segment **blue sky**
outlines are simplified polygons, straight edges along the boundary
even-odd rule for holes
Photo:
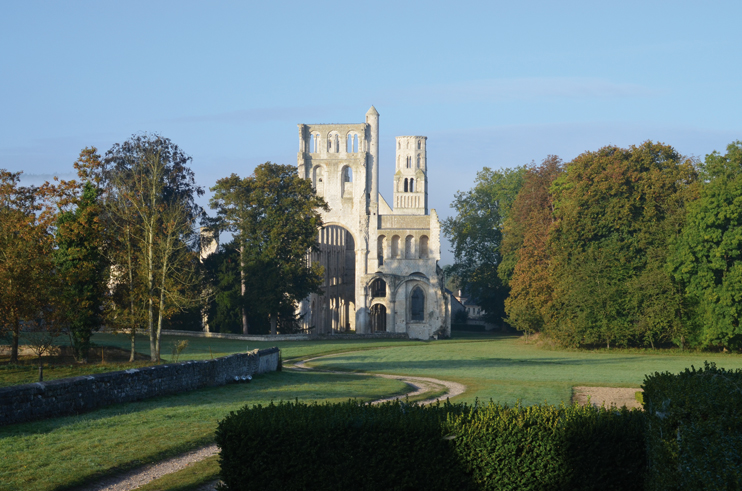
[[[207,189],[216,179],[234,173],[247,176],[261,162],[295,163],[298,146],[297,123],[361,122],[372,103],[381,114],[381,193],[390,200],[395,135],[428,135],[430,203],[445,218],[456,190],[468,190],[481,167],[504,168],[530,163],[555,153],[567,162],[582,152],[610,144],[626,146],[650,139],[671,144],[684,154],[701,157],[742,137],[742,29],[742,2],[631,2],[318,2],[135,2],[47,2],[6,0],[0,4],[0,168],[27,173],[31,182],[54,174],[71,178],[72,164],[83,147],[96,146],[102,152],[136,132],[157,132],[170,138],[191,156],[198,181]],[[453,262],[445,243],[443,263]]]

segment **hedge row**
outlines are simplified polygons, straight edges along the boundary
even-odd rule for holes
[[[693,367],[679,374],[657,373],[647,377],[643,386],[647,426],[648,476],[646,488],[650,490],[726,490],[742,490],[742,370],[728,371],[706,363],[703,369],[697,370]]]
[[[447,404],[424,407],[397,402],[371,406],[350,401],[339,404],[309,405],[297,402],[247,408],[232,413],[219,424],[216,436],[219,447],[222,478],[228,490],[258,489],[263,490],[419,490],[543,490],[637,489],[642,486],[645,461],[643,412],[575,406],[520,406]]]

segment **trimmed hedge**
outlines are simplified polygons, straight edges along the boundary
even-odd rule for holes
[[[220,461],[225,488],[233,491],[246,489],[317,490],[351,489],[355,491],[384,489],[407,490],[448,490],[637,489],[642,487],[645,461],[643,412],[576,406],[553,406],[509,407],[491,403],[485,406],[458,404],[423,406],[395,402],[372,406],[350,401],[342,404],[307,405],[299,402],[240,409],[219,423],[215,439],[221,450]]]
[[[678,374],[662,373],[647,376],[643,385],[647,427],[648,476],[647,490],[699,490],[703,489],[724,490],[742,490],[742,370],[729,371],[719,368],[714,364],[705,363],[704,368],[697,370],[693,367]]]
[[[449,442],[443,439],[441,424],[447,415],[466,410],[463,406],[449,404],[427,407],[397,403],[366,405],[350,401],[346,403],[328,404],[280,403],[276,405],[248,407],[232,413],[219,423],[216,433],[216,441],[220,448],[221,478],[229,490],[368,490],[471,489],[468,478],[458,465]]]

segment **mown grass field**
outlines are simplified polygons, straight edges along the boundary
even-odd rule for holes
[[[299,399],[305,401],[343,401],[352,398],[371,400],[410,390],[403,382],[367,377],[285,371],[256,376],[250,384],[231,385],[111,407],[77,416],[58,418],[0,428],[0,490],[47,490],[71,488],[121,469],[131,468],[182,453],[212,441],[217,422],[230,412],[248,404],[268,404],[272,401]]]
[[[212,441],[217,422],[231,411],[248,404],[265,404],[278,400],[340,401],[352,398],[371,400],[410,391],[403,383],[394,380],[313,372],[284,371],[256,377],[251,384],[226,386],[103,409],[82,415],[0,428],[0,489],[48,490],[71,488],[117,471],[164,459]],[[163,337],[163,358],[169,358],[170,347],[176,339],[188,339],[190,345],[180,356],[181,360],[210,358],[257,348],[280,346],[285,366],[292,361],[330,355],[309,363],[318,368],[346,371],[361,371],[433,377],[464,383],[469,389],[456,400],[472,402],[477,398],[514,404],[518,399],[524,404],[569,402],[574,385],[638,387],[646,374],[661,371],[677,372],[692,365],[702,366],[704,361],[712,361],[725,368],[742,368],[742,356],[734,354],[627,350],[595,351],[558,351],[524,343],[521,337],[455,333],[452,340],[426,342],[398,340],[355,340],[300,342],[250,342],[218,339]],[[162,489],[182,489],[181,485],[214,475],[214,461],[167,479],[175,481]],[[78,374],[123,369],[127,364],[108,363],[94,366],[70,366],[58,371],[46,369],[46,374]],[[93,341],[98,345],[129,347],[128,337],[96,333]],[[136,342],[139,353],[148,354],[148,341],[143,336]],[[21,367],[32,380],[37,373],[34,367]],[[0,379],[12,372],[0,369]]]
[[[519,399],[524,406],[546,402],[553,404],[571,401],[573,386],[640,387],[646,374],[665,371],[678,372],[692,365],[700,368],[705,361],[716,362],[718,366],[730,369],[742,368],[742,356],[735,354],[692,352],[659,352],[631,350],[565,351],[548,349],[523,342],[523,338],[516,336],[471,336],[454,342],[440,341],[329,356],[309,363],[313,367],[326,369],[426,376],[461,382],[468,387],[467,392],[453,400],[473,402],[477,398],[484,401],[492,400],[513,405]]]

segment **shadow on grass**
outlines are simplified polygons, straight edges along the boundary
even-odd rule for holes
[[[28,435],[50,433],[62,428],[75,425],[86,424],[115,417],[166,408],[175,408],[187,406],[224,406],[243,403],[248,404],[253,400],[300,400],[316,400],[319,392],[324,392],[324,398],[328,397],[326,385],[348,380],[346,376],[316,372],[286,372],[259,375],[250,384],[232,384],[224,386],[204,388],[193,391],[134,402],[112,405],[85,413],[0,427],[0,439],[11,436]],[[373,376],[356,376],[354,380],[371,380]],[[330,398],[342,396],[338,394],[329,394]],[[317,388],[318,384],[326,389]]]
[[[606,365],[614,365],[634,361],[633,357],[622,357],[598,359],[590,358],[581,359],[575,358],[550,358],[528,359],[498,358],[450,359],[383,361],[372,361],[360,360],[356,356],[330,356],[314,365],[318,368],[326,369],[330,368],[347,369],[344,364],[353,365],[352,369],[371,372],[405,370],[430,370],[437,371],[455,369],[520,368],[543,368],[564,366],[568,367]]]

